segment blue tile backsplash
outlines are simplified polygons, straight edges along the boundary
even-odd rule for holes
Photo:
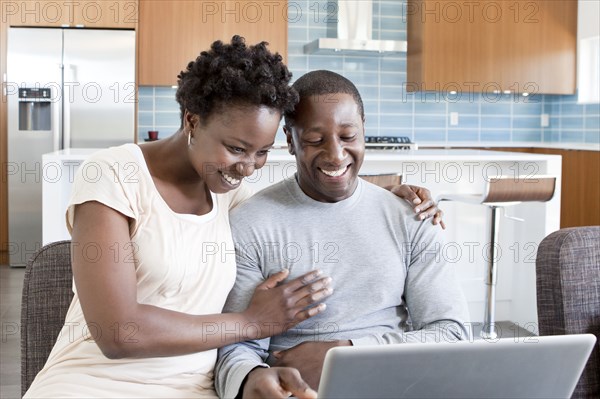
[[[538,142],[565,142],[600,143],[600,104],[577,104],[577,96],[533,95],[528,97],[512,94],[489,94],[407,93],[404,86],[406,79],[406,54],[380,55],[305,55],[302,47],[310,41],[319,37],[335,37],[335,27],[325,1],[307,0],[289,0],[288,65],[296,79],[311,70],[328,69],[341,73],[356,84],[365,102],[367,135],[407,136],[418,143],[431,142],[463,143],[492,142],[504,143],[529,141]],[[175,99],[175,89],[168,87],[139,87],[139,102],[138,131],[140,142],[147,137],[147,130],[158,130],[160,139],[172,135],[179,127],[179,109]],[[406,40],[406,0],[373,0],[373,39]],[[550,127],[541,128],[540,121],[542,112],[549,114]],[[450,112],[459,113],[458,126],[450,126]],[[277,141],[284,141],[283,131],[279,131]]]

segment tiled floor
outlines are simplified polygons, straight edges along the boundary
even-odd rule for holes
[[[21,268],[11,268],[0,265],[0,304],[2,333],[0,351],[0,399],[20,398],[20,316],[21,294],[25,269]],[[530,336],[529,332],[519,328],[509,322],[499,322],[498,326],[503,336],[514,337],[516,333],[521,337]],[[477,338],[480,334],[476,328],[473,335]]]
[[[11,398],[20,398],[20,316],[21,294],[25,269],[23,268],[10,268],[7,266],[0,266],[0,300],[1,330],[0,353],[0,398],[6,399]]]

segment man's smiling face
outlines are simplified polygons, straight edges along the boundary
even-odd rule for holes
[[[358,174],[364,158],[364,123],[357,104],[352,95],[343,93],[314,95],[301,100],[296,109],[297,116],[291,128],[285,130],[291,151],[296,156],[298,182],[305,194],[320,202],[338,202],[351,196],[356,188]]]

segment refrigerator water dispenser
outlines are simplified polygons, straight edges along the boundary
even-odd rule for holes
[[[47,131],[51,130],[51,93],[49,88],[21,88],[19,91],[19,106],[18,110],[19,114],[18,118],[20,131]]]

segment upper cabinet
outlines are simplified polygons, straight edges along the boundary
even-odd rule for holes
[[[229,0],[216,2],[191,0],[140,0],[140,6],[138,33],[138,81],[140,85],[170,86],[177,84],[177,75],[204,50],[208,50],[215,40],[229,42],[232,36],[236,34],[245,37],[247,44],[253,44],[263,41],[269,42],[269,49],[273,52],[279,52],[286,60],[287,54],[287,1],[278,0],[262,1]]]
[[[23,0],[21,1],[10,1],[2,2],[2,13],[3,23],[7,22],[9,26],[70,27],[95,28],[114,28],[135,29],[138,17],[138,0],[95,0],[57,1]]]
[[[407,91],[514,92],[523,93],[574,94],[576,87],[577,0],[551,1],[547,0],[457,1],[447,2],[436,0],[408,0],[407,9],[408,22]]]

